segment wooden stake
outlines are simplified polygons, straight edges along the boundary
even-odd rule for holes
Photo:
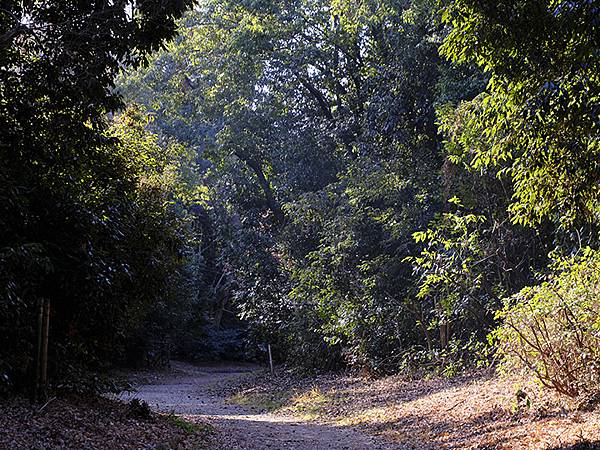
[[[37,317],[36,340],[34,360],[35,369],[33,375],[32,395],[31,400],[36,403],[38,400],[40,388],[41,368],[41,363],[43,332],[43,306],[44,304],[42,299],[38,297],[36,306],[37,312]]]
[[[273,364],[271,348],[270,344],[267,345],[268,349],[269,363],[270,367],[271,375],[274,376],[274,368]]]
[[[41,392],[43,400],[47,400],[47,377],[48,355],[49,328],[50,308],[50,302],[49,298],[44,300],[43,315],[43,324],[41,362],[40,381],[41,388]]]

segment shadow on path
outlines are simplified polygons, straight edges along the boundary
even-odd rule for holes
[[[218,384],[235,380],[258,369],[257,366],[240,364],[194,365],[178,362],[172,362],[172,371],[138,379],[138,388],[136,392],[120,394],[120,398],[126,401],[134,397],[144,400],[154,409],[164,412],[176,414],[190,421],[209,422],[217,429],[217,435],[211,448],[218,449],[245,450],[289,449],[306,450],[370,450],[399,449],[399,447],[388,444],[351,428],[333,426],[326,424],[301,421],[292,417],[283,417],[272,414],[253,413],[239,406],[227,403],[225,398],[219,395]]]

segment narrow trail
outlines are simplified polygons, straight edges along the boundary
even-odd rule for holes
[[[216,428],[215,442],[211,445],[211,449],[244,450],[275,450],[279,449],[316,450],[380,450],[396,448],[351,428],[334,426],[321,423],[303,421],[297,418],[280,416],[268,413],[253,413],[241,407],[228,403],[215,387],[224,382],[232,381],[258,368],[247,365],[221,365],[199,366],[178,362],[172,362],[172,372],[157,375],[149,382],[145,380],[146,384],[139,384],[137,392],[120,395],[123,400],[136,397],[146,401],[153,409],[164,412],[172,412],[190,421],[208,422]]]

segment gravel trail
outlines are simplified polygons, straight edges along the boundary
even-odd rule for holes
[[[233,381],[252,371],[257,370],[257,366],[236,364],[198,366],[179,362],[172,362],[172,371],[137,379],[137,392],[126,394],[119,396],[124,400],[136,397],[146,401],[153,409],[164,412],[171,412],[191,421],[209,422],[217,430],[210,449],[237,450],[368,450],[398,449],[354,429],[313,422],[306,422],[296,418],[267,413],[253,413],[239,406],[230,404],[226,400],[219,392],[218,386],[229,381]]]

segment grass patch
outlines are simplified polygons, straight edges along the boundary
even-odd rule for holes
[[[239,405],[249,409],[264,412],[273,412],[284,407],[289,401],[291,397],[291,393],[288,391],[262,392],[246,391],[244,392],[238,393],[228,398],[228,401],[233,404]]]
[[[316,386],[307,391],[299,393],[292,397],[290,406],[287,409],[292,412],[300,415],[307,420],[313,420],[319,417],[324,413],[324,409],[328,406],[331,405],[332,399],[329,395],[324,393],[320,388]]]
[[[213,434],[215,430],[211,425],[204,423],[196,423],[192,422],[172,413],[167,416],[168,421],[173,425],[182,430],[189,435],[208,435]]]
[[[241,406],[250,410],[266,413],[279,412],[291,413],[300,417],[305,420],[314,420],[326,416],[330,408],[336,405],[337,397],[323,390],[317,386],[290,389],[275,389],[271,390],[263,388],[259,389],[248,389],[231,396],[228,398],[228,402]]]

